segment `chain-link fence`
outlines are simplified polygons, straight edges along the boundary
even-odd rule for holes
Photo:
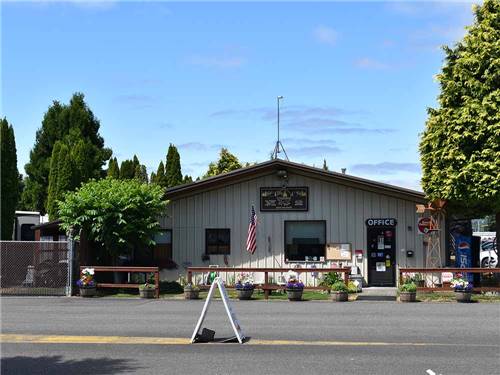
[[[0,295],[35,295],[40,296],[65,295],[69,295],[71,291],[71,258],[68,242],[32,241],[0,241]]]

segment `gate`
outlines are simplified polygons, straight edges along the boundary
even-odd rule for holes
[[[68,241],[0,241],[0,295],[25,295],[48,296],[71,295],[71,277],[72,257]]]

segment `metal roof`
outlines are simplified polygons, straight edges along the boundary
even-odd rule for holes
[[[174,199],[181,196],[196,194],[200,191],[212,189],[232,183],[242,179],[250,179],[256,175],[265,174],[282,168],[289,171],[332,182],[357,188],[373,191],[392,196],[408,199],[419,202],[426,202],[425,195],[423,192],[353,176],[347,174],[330,171],[326,171],[322,169],[279,159],[274,159],[247,167],[197,181],[167,189],[166,196],[169,199]]]

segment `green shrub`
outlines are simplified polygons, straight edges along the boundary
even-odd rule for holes
[[[414,282],[411,282],[407,283],[401,284],[399,288],[400,292],[415,292],[417,291],[417,287],[415,283]]]
[[[170,294],[178,294],[183,293],[183,287],[176,281],[161,281],[160,284],[160,292]]]
[[[348,293],[353,294],[351,293],[356,293],[358,292],[358,288],[357,287],[354,283],[355,282],[349,281],[348,286],[347,284],[347,289]]]
[[[335,283],[343,281],[339,273],[333,272],[329,272],[323,276],[323,280],[321,281],[320,286],[332,287]]]
[[[331,286],[331,290],[333,291],[342,292],[348,292],[348,288],[345,284],[345,283],[340,281],[335,283]]]

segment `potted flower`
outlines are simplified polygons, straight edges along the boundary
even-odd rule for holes
[[[473,285],[472,283],[462,278],[460,274],[456,276],[458,277],[451,280],[451,287],[454,289],[457,302],[471,302],[471,298]]]
[[[241,273],[235,285],[235,288],[237,292],[239,300],[250,300],[253,293],[255,287],[251,275],[246,273]]]
[[[96,284],[94,280],[94,268],[86,268],[81,271],[81,278],[77,281],[77,285],[80,290],[80,297],[93,297],[96,293]]]
[[[414,281],[417,287],[425,287],[425,280],[422,276],[421,274],[417,273],[416,275],[415,273]]]
[[[184,295],[185,299],[198,299],[199,297],[199,289],[197,286],[193,285],[190,283],[189,283],[184,286]]]
[[[288,271],[288,280],[286,286],[286,290],[288,298],[291,301],[299,301],[303,298],[302,297],[304,286],[303,282],[301,282],[298,278],[298,274],[292,271]]]
[[[348,288],[343,281],[338,281],[331,286],[331,291],[333,295],[333,296],[332,300],[336,302],[344,302],[348,301]]]
[[[399,293],[400,301],[403,302],[415,302],[416,300],[416,296],[417,286],[413,281],[409,281],[404,283],[399,286]]]
[[[155,293],[156,289],[154,284],[145,283],[145,284],[139,286],[139,293],[141,298],[145,298],[150,299],[155,297]]]

